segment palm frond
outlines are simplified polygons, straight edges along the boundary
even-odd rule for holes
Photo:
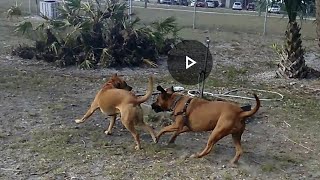
[[[15,32],[19,32],[23,34],[25,34],[27,32],[32,30],[33,26],[31,22],[27,21],[23,21],[17,25],[14,31]]]
[[[159,66],[157,64],[152,61],[148,59],[143,59],[143,62],[149,65],[154,68],[157,68]]]

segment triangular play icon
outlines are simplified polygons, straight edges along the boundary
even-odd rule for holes
[[[191,57],[186,56],[186,69],[187,69],[196,64],[197,62],[190,58]]]

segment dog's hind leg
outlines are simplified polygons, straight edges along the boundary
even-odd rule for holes
[[[178,135],[182,133],[190,131],[190,129],[186,126],[184,126],[180,131],[180,129],[174,132],[174,133],[171,138],[170,137],[169,143],[174,143]]]
[[[91,105],[90,107],[84,116],[80,119],[76,119],[75,122],[78,123],[82,123],[92,115],[99,107],[97,103],[95,103],[95,100]]]
[[[112,134],[112,129],[115,123],[117,115],[112,115],[112,117],[110,121],[110,123],[107,130],[106,129],[105,134],[110,135]]]
[[[128,107],[127,109],[121,112],[121,121],[122,123],[129,131],[133,137],[135,141],[136,144],[135,148],[136,150],[140,150],[141,149],[140,138],[139,140],[139,135],[134,126],[134,124],[135,120],[130,120],[130,118],[137,118],[133,116],[129,116],[133,113],[132,111],[132,107]]]
[[[241,138],[243,131],[240,132],[232,134],[232,138],[236,149],[236,153],[233,159],[230,161],[231,165],[235,165],[235,163],[237,163],[239,159],[243,152],[241,145]]]
[[[209,137],[209,139],[205,148],[202,152],[197,154],[194,154],[190,157],[200,158],[208,154],[212,149],[214,144],[227,135],[230,134],[230,129],[231,131],[232,125],[231,128],[227,127],[227,129],[225,126],[221,125],[217,125]]]
[[[141,148],[140,140],[139,135],[135,128],[134,127],[133,123],[129,123],[131,124],[124,124],[125,127],[129,130],[132,135],[134,139],[136,144],[135,148],[136,150],[140,150]]]

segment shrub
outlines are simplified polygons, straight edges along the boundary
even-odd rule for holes
[[[60,66],[78,65],[83,68],[93,68],[99,65],[106,67],[125,66],[138,66],[144,62],[155,63],[159,55],[166,54],[171,49],[170,45],[176,43],[178,39],[177,32],[180,30],[177,25],[174,18],[170,17],[162,21],[152,23],[151,26],[139,27],[140,18],[136,17],[131,23],[126,12],[127,8],[127,4],[108,1],[104,1],[104,4],[97,1],[66,0],[61,5],[59,18],[54,20],[48,18],[43,15],[44,22],[35,27],[31,22],[25,21],[21,22],[17,27],[15,31],[24,34],[28,34],[35,42],[36,58],[55,63]]]

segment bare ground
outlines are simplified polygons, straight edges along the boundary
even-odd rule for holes
[[[135,90],[141,92],[145,89],[148,75],[153,74],[156,78],[156,83],[166,86],[179,84],[173,80],[167,72],[164,62],[158,69],[137,68],[84,70],[73,68],[56,68],[49,64],[33,60],[23,60],[4,55],[0,59],[0,143],[0,179],[7,179],[316,179],[320,178],[319,130],[320,124],[319,120],[320,110],[319,102],[320,86],[319,80],[286,80],[273,78],[277,57],[270,47],[273,42],[281,42],[277,36],[266,40],[259,38],[257,35],[219,32],[214,32],[210,35],[215,38],[213,42],[212,51],[215,65],[206,84],[206,90],[212,92],[222,92],[235,88],[244,87],[277,91],[284,95],[283,101],[263,101],[260,111],[249,121],[242,141],[244,152],[237,168],[228,167],[228,162],[235,154],[234,146],[229,136],[218,142],[210,154],[200,159],[189,158],[190,154],[203,150],[210,132],[196,133],[186,133],[179,136],[175,145],[166,145],[169,135],[163,136],[158,144],[153,144],[150,135],[141,132],[143,150],[135,151],[133,140],[129,132],[117,121],[112,135],[108,136],[103,133],[109,123],[99,112],[95,113],[88,122],[80,125],[75,124],[74,119],[81,117],[87,109],[95,94],[109,75],[115,72],[122,74]],[[308,53],[307,65],[319,69],[318,57],[313,54],[316,42],[305,40]],[[153,115],[146,115],[146,121],[158,131],[164,122],[154,120]],[[195,33],[199,34],[198,39],[203,39],[206,34],[186,29],[182,33],[186,38]],[[273,97],[264,93],[259,93],[260,97]],[[241,103],[255,103],[250,101],[235,100]],[[185,86],[185,88],[197,88],[194,86]]]

